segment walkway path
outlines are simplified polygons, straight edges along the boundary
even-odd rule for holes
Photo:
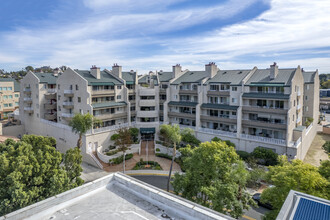
[[[171,160],[155,156],[154,149],[154,142],[152,141],[143,141],[141,144],[141,155],[137,154],[139,153],[134,154],[133,158],[130,159],[125,161],[125,170],[132,170],[136,163],[140,161],[141,157],[145,162],[148,158],[149,161],[154,161],[158,162],[164,171],[168,171],[170,170]],[[122,172],[123,170],[123,163],[116,165],[110,165],[101,161],[99,162],[101,162],[103,166],[105,171],[110,172],[115,172],[119,171]],[[174,162],[173,165],[173,169],[174,173],[176,171],[181,172],[181,168],[178,164]],[[148,149],[147,146],[147,142],[148,144]]]

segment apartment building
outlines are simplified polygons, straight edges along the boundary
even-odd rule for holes
[[[14,79],[10,78],[0,78],[0,119],[6,119],[10,113],[11,113],[16,110],[19,106],[20,86],[18,82]]]
[[[30,72],[22,79],[21,115],[22,123],[30,124],[38,118],[42,124],[50,120],[52,125],[61,126],[69,130],[67,125],[75,113],[90,113],[102,121],[101,126],[93,128],[86,136],[84,143],[87,152],[93,151],[100,145],[108,145],[110,135],[119,127],[132,126],[139,128],[142,139],[157,139],[159,128],[162,123],[179,124],[182,129],[188,127],[193,129],[198,139],[202,141],[209,141],[216,136],[224,140],[229,140],[235,143],[237,149],[250,152],[258,146],[271,149],[279,154],[285,154],[292,158],[304,158],[307,151],[316,133],[316,125],[318,121],[319,92],[318,72],[304,72],[300,67],[287,69],[279,69],[276,62],[267,69],[229,70],[219,69],[215,63],[208,63],[202,71],[183,70],[179,64],[172,67],[172,71],[167,72],[163,71],[151,72],[139,77],[136,71],[123,72],[122,67],[116,64],[109,70],[101,70],[94,66],[88,70],[73,70],[69,68],[65,72],[45,73],[34,73]],[[27,127],[28,132],[33,133],[38,125]],[[305,127],[305,120],[315,119],[310,126]],[[65,144],[69,139],[60,140]]]

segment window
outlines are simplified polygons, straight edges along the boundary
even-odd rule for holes
[[[305,100],[308,100],[308,96],[305,96]]]
[[[177,100],[178,96],[179,95],[174,95],[174,99]]]
[[[80,114],[84,114],[83,113],[82,109],[79,109]]]
[[[18,98],[19,96],[19,94],[15,94],[15,98]]]
[[[12,87],[8,87],[8,91],[12,91]]]
[[[121,86],[117,86],[117,89],[121,89]]]
[[[7,91],[7,87],[3,87],[3,91]]]
[[[293,122],[294,120],[294,114],[293,116]]]
[[[9,107],[12,107],[14,105],[11,103],[9,103]]]
[[[39,114],[37,112],[37,116],[39,119]]]
[[[38,89],[38,84],[36,84],[36,88]]]
[[[60,89],[60,84],[58,84],[58,89]]]
[[[78,97],[78,103],[82,102],[81,101],[81,97]]]
[[[210,90],[213,91],[219,91],[219,85],[210,85]]]
[[[117,99],[121,99],[121,95],[117,95]]]
[[[8,104],[4,104],[4,107],[8,107]]]
[[[2,87],[0,87],[0,91],[2,91]]]
[[[8,96],[10,100],[11,99],[14,97],[11,95]]]
[[[232,98],[232,102],[235,103],[237,103],[237,99],[236,98]]]
[[[8,99],[8,97],[9,96],[5,95],[4,94],[3,99]]]
[[[58,97],[59,102],[61,97],[59,94]]]
[[[295,102],[296,103],[294,99],[294,106],[296,105]]]
[[[44,84],[44,89],[47,89],[47,84]]]
[[[15,106],[18,106],[19,104],[19,102],[15,102]]]
[[[61,111],[61,106],[58,106],[59,111]]]
[[[306,113],[308,110],[308,106],[306,106],[305,109]]]
[[[77,84],[76,86],[76,90],[79,90],[79,88]]]
[[[306,85],[306,90],[309,90],[309,85]]]
[[[135,106],[131,106],[130,109],[131,111],[135,111],[136,107],[135,109]]]
[[[38,99],[38,94],[36,94],[36,98]]]
[[[232,87],[232,91],[237,91],[237,87]]]
[[[232,112],[232,115],[236,115],[236,112]]]

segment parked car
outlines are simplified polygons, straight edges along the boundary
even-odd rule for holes
[[[268,209],[271,209],[272,211],[273,208],[271,204],[267,203],[263,203],[259,200],[261,200],[261,193],[255,193],[252,198],[257,202],[258,206],[260,206],[264,207]]]

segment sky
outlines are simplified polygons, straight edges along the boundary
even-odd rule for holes
[[[75,69],[88,69],[93,65],[109,69],[115,62],[122,66],[124,70],[137,70],[139,74],[157,70],[171,71],[172,65],[181,64],[184,69],[203,70],[206,63],[215,62],[220,69],[236,69],[267,68],[276,61],[280,68],[290,68],[300,66],[306,70],[318,69],[320,73],[330,73],[330,0],[166,0],[25,0],[2,0],[0,4],[0,68],[8,71],[19,70],[28,65],[35,67],[46,66],[57,67],[65,65]]]

